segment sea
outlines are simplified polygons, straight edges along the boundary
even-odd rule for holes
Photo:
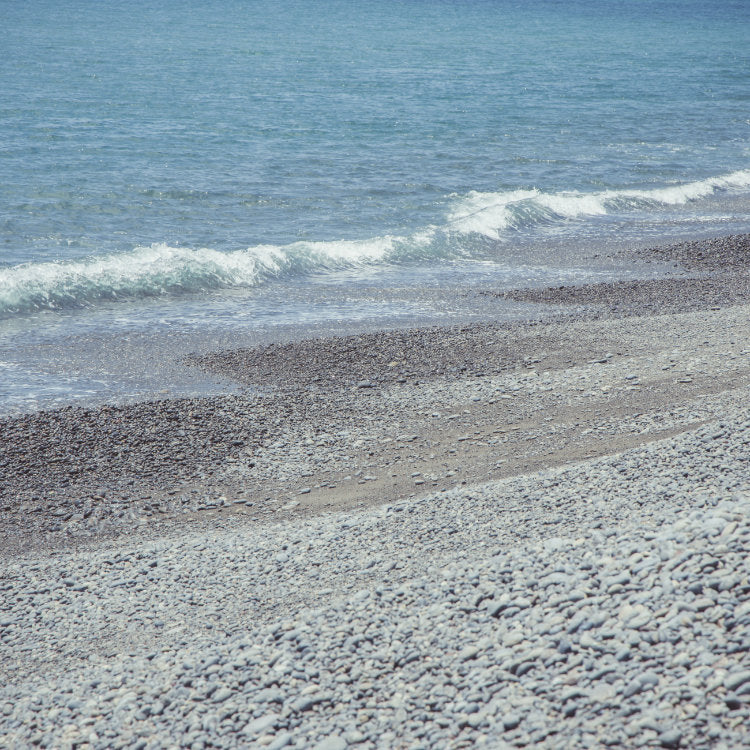
[[[0,416],[60,407],[233,391],[234,385],[184,364],[189,353],[382,328],[513,319],[537,313],[479,292],[627,278],[678,270],[640,263],[629,250],[693,238],[750,232],[750,6],[748,0],[308,0],[27,0],[0,0]]]

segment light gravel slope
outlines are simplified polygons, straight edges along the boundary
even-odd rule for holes
[[[393,331],[218,353],[200,362],[264,393],[51,412],[0,420],[0,748],[369,748],[738,748],[750,742],[750,234],[647,250],[646,256],[677,261],[700,277],[513,292],[517,298],[571,306],[569,314],[548,322]]]
[[[564,747],[639,746],[735,748],[747,743],[750,700],[750,411],[740,403],[719,423],[606,458],[355,513],[323,515],[307,520],[210,532],[5,564],[0,577],[3,687],[0,691],[0,746],[99,747],[434,747],[511,746]]]

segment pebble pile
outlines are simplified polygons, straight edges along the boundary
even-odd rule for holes
[[[275,524],[247,525],[144,542],[134,541],[3,562],[0,571],[0,746],[86,748],[251,747],[341,750],[345,748],[596,747],[736,748],[748,744],[750,719],[750,413],[740,400],[722,421],[617,455],[502,481],[456,489],[389,506]]]

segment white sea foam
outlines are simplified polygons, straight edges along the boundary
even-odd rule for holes
[[[405,240],[387,236],[365,241],[299,242],[284,246],[263,245],[241,250],[225,252],[207,248],[193,249],[159,244],[136,248],[132,251],[61,262],[26,263],[0,270],[0,316],[28,313],[37,310],[92,306],[101,301],[150,297],[243,286],[252,287],[271,279],[297,274],[345,268],[385,261]]]
[[[618,209],[665,205],[680,205],[709,196],[721,190],[740,190],[750,188],[750,170],[741,170],[729,174],[693,182],[645,190],[611,190],[587,193],[572,191],[546,193],[536,189],[501,192],[472,192],[465,196],[457,197],[449,212],[448,221],[452,230],[464,233],[477,233],[499,240],[507,230],[549,222],[606,214]]]
[[[391,263],[433,261],[446,258],[471,257],[477,245],[455,236],[477,234],[499,239],[515,229],[604,214],[623,209],[663,205],[679,205],[720,191],[750,188],[750,169],[704,180],[649,190],[545,193],[535,189],[491,193],[474,191],[453,201],[444,226],[428,226],[407,237],[387,235],[359,241],[299,242],[286,245],[262,245],[230,252],[206,248],[195,249],[158,244],[136,248],[131,251],[60,262],[27,263],[0,269],[0,318],[42,310],[95,306],[103,301],[144,298],[238,287],[252,287],[276,279],[306,274]]]

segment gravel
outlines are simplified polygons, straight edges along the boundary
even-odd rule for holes
[[[739,747],[745,740],[750,709],[750,410],[735,407],[719,422],[610,457],[377,508],[268,525],[168,536],[156,542],[17,560],[4,566],[1,579],[4,688],[0,690],[1,746],[228,747],[250,743],[280,747],[360,747],[577,746]]]
[[[651,258],[676,262],[688,269],[723,273],[746,273],[750,265],[750,235],[744,234],[689,241],[667,246],[650,248],[636,253],[643,258]]]
[[[750,360],[747,300],[733,295],[746,281],[746,239],[730,238],[668,250],[672,259],[717,248],[723,263],[737,262],[736,283],[715,306],[714,291],[680,308],[680,287],[671,290],[666,312],[635,315],[640,300],[622,287],[623,310],[611,309],[610,289],[579,293],[589,309],[533,327],[478,326],[362,336],[216,355],[203,366],[225,367],[259,394],[44,413],[2,421],[0,607],[0,747],[156,748],[253,747],[282,748],[638,747],[733,748],[746,744],[750,713]],[[289,375],[295,356],[304,364]]]
[[[747,302],[750,296],[750,236],[746,234],[684,242],[674,245],[627,252],[628,256],[635,255],[647,260],[676,262],[683,270],[683,274],[675,278],[640,279],[605,283],[535,289],[522,289],[505,292],[485,292],[491,295],[520,302],[533,302],[576,307],[575,316],[579,319],[595,319],[655,315],[671,312],[708,309],[712,307]]]

